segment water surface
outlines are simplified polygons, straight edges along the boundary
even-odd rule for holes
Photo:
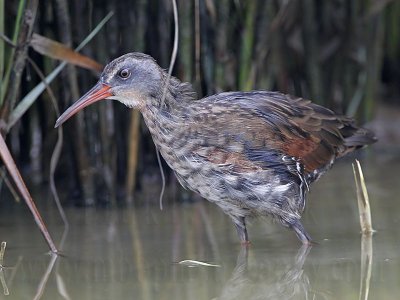
[[[303,218],[304,225],[318,244],[309,249],[301,246],[293,233],[267,220],[254,220],[249,227],[249,233],[252,244],[247,251],[239,245],[235,230],[230,221],[219,209],[205,201],[188,204],[166,204],[163,211],[152,205],[127,208],[81,208],[67,207],[66,212],[71,224],[62,248],[63,256],[55,258],[46,253],[47,248],[25,205],[16,203],[2,192],[0,204],[0,241],[7,241],[7,247],[3,263],[5,267],[0,273],[3,289],[0,285],[0,299],[95,299],[335,299],[358,299],[361,293],[369,299],[397,299],[400,294],[400,200],[400,181],[398,175],[400,168],[400,155],[395,152],[386,154],[371,152],[361,160],[371,199],[373,225],[377,232],[371,239],[361,239],[351,160],[343,160],[337,163],[332,170],[313,186],[308,199],[307,210]],[[55,240],[60,241],[63,236],[63,226],[51,198],[45,193],[39,193],[34,196]],[[202,266],[195,267],[177,263],[184,260],[194,260],[218,265],[218,267]],[[3,288],[8,289],[9,295],[4,295]]]

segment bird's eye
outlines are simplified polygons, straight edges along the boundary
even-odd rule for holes
[[[129,69],[123,69],[121,70],[120,70],[118,74],[120,78],[125,79],[129,78],[131,74],[131,73]]]

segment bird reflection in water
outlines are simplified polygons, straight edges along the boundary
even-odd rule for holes
[[[294,259],[283,266],[280,264],[278,269],[270,260],[264,264],[257,260],[256,264],[249,264],[248,259],[248,254],[249,250],[244,246],[238,256],[236,266],[231,277],[224,287],[220,295],[217,299],[221,300],[224,299],[307,299],[312,298],[310,294],[310,282],[308,277],[304,270],[304,264],[311,249],[311,246],[303,245],[298,251]]]

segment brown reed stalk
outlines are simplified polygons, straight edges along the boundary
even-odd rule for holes
[[[362,234],[372,234],[374,231],[372,225],[371,213],[368,194],[363,173],[360,162],[357,160],[354,161],[356,162],[352,164],[356,186],[357,195],[357,199],[359,211],[360,221],[361,230]]]

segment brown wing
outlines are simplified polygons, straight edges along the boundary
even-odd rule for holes
[[[190,136],[204,138],[204,147],[199,148],[195,151],[204,157],[208,156],[209,162],[222,163],[235,162],[237,168],[245,170],[260,167],[270,167],[280,163],[282,155],[292,156],[299,160],[304,166],[307,173],[324,167],[330,164],[334,158],[347,151],[346,136],[352,137],[359,129],[354,126],[352,120],[336,115],[331,111],[302,98],[295,98],[279,93],[259,91],[255,92],[236,92],[219,94],[198,101],[193,107],[194,114]]]

